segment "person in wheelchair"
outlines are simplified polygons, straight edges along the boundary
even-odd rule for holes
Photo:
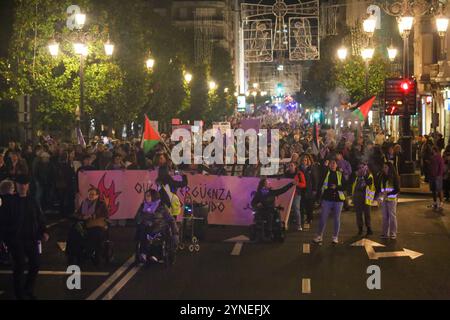
[[[167,243],[168,247],[167,254],[173,264],[178,243],[178,230],[175,219],[174,219],[166,205],[165,206],[161,200],[160,194],[157,190],[151,189],[144,193],[144,200],[137,211],[136,218],[137,229],[136,232],[136,263],[142,262],[143,263],[151,261],[155,262],[159,262],[165,258],[164,256],[159,256],[150,248],[146,244],[149,240],[153,240],[159,238]]]
[[[103,252],[103,244],[106,238],[106,234],[108,227],[107,221],[108,215],[108,210],[106,204],[99,199],[100,193],[97,188],[91,187],[88,192],[88,197],[82,203],[80,207],[76,212],[74,216],[78,221],[72,228],[69,234],[69,238],[67,242],[67,252],[70,257],[76,257],[80,258],[84,249],[93,254],[92,258],[95,265],[99,265],[101,256]]]
[[[265,229],[263,241],[272,241],[274,237],[273,228],[273,223],[275,219],[279,214],[276,208],[275,203],[276,197],[288,191],[294,185],[292,182],[278,189],[271,189],[269,181],[265,178],[261,178],[258,185],[257,190],[252,200],[251,205],[255,211],[255,219],[257,223],[263,221],[265,222]]]

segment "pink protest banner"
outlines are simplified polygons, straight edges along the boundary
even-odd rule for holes
[[[253,223],[253,213],[250,204],[260,178],[246,177],[214,176],[195,174],[187,174],[188,186],[178,191],[179,198],[183,203],[187,198],[209,206],[208,224],[235,225],[249,225]],[[79,174],[80,195],[82,199],[86,198],[89,187],[94,186],[100,190],[101,197],[107,204],[111,219],[133,219],[143,199],[144,192],[150,188],[156,188],[157,171],[129,171],[86,171]],[[295,188],[291,188],[290,190],[277,198],[277,204],[284,208],[280,218],[287,224]],[[289,183],[291,179],[269,179],[272,188],[279,188]]]

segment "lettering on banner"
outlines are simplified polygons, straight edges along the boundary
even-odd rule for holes
[[[185,201],[189,199],[191,200],[194,199],[198,202],[209,207],[210,212],[218,211],[222,213],[225,211],[226,207],[225,201],[232,201],[232,195],[230,189],[208,187],[206,184],[194,186],[192,189],[188,186],[182,190],[180,190],[180,194]]]

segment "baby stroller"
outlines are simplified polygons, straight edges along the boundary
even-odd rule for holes
[[[284,242],[285,236],[285,229],[284,224],[281,220],[280,213],[283,209],[282,207],[278,206],[273,208],[258,209],[254,211],[254,224],[250,226],[250,241],[263,242],[273,241],[280,242]],[[272,232],[270,232],[268,224],[271,216]],[[273,210],[271,215],[267,214],[267,210]]]
[[[94,247],[89,242],[88,231],[85,225],[85,222],[81,220],[75,219],[76,221],[69,231],[68,239],[67,240],[66,253],[69,265],[80,265],[86,260],[92,259],[95,262],[96,253]],[[108,264],[112,261],[114,256],[113,243],[110,239],[109,229],[110,230],[109,221],[107,220],[108,227],[104,231],[102,237],[102,242],[101,249],[103,251],[98,254]]]
[[[171,230],[169,226],[165,226],[161,229],[151,225],[141,225],[142,231],[139,233],[136,246],[136,264],[142,263],[146,264],[157,263],[163,263],[165,267],[175,264],[176,249],[174,246],[172,234]]]
[[[178,246],[179,250],[183,250],[186,246],[190,252],[200,252],[200,247],[199,240],[204,239],[206,226],[207,226],[207,220],[208,208],[200,204],[195,203],[193,204],[185,204],[184,209],[183,218],[180,231],[180,242]]]

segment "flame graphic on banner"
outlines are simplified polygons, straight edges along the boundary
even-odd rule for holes
[[[117,197],[123,192],[115,192],[115,185],[114,181],[112,181],[110,187],[106,189],[105,183],[105,179],[106,173],[105,173],[100,180],[97,187],[100,193],[100,198],[106,205],[108,209],[109,215],[110,216],[112,216],[119,210],[120,202],[117,202]]]

